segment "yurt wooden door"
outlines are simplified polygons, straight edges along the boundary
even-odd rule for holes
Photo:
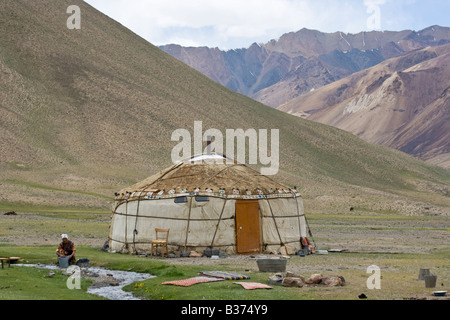
[[[236,230],[237,252],[241,254],[260,252],[261,250],[260,216],[259,211],[259,205],[257,200],[237,200],[235,206],[236,216]]]

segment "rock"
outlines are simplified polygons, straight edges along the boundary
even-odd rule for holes
[[[268,282],[269,284],[274,285],[282,285],[283,279],[284,278],[282,274],[278,273],[274,275],[270,277],[269,276]]]
[[[295,287],[300,288],[304,286],[305,284],[304,278],[302,277],[285,277],[282,282],[282,286],[287,287]]]
[[[297,278],[302,276],[298,275],[297,275],[293,273],[288,271],[288,273],[287,271],[285,276],[286,278],[289,277],[297,277]]]
[[[219,250],[215,249],[207,249],[203,251],[203,255],[209,258],[213,256],[218,256],[219,254]]]
[[[104,244],[101,249],[101,251],[105,251],[105,252],[109,250],[109,240],[106,240]]]
[[[189,257],[202,257],[202,254],[195,251],[190,251]]]
[[[322,284],[323,284],[329,287],[342,286],[346,285],[345,284],[345,280],[342,280],[345,278],[338,276],[324,276],[322,279]]]
[[[91,264],[90,260],[86,258],[82,258],[77,260],[76,265],[80,267],[81,268],[85,268],[90,266]]]
[[[320,284],[322,281],[323,276],[320,274],[313,274],[309,279],[304,282],[309,285],[313,285]]]
[[[190,251],[180,251],[180,257],[189,257],[190,255]]]
[[[87,277],[91,278],[95,278],[99,277],[99,273],[98,275],[97,273],[86,270],[81,272],[83,273],[84,271],[84,276]]]

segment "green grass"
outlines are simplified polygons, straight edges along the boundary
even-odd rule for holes
[[[85,213],[102,214],[106,214],[111,212],[105,209],[99,208],[88,208],[80,206],[81,207],[75,207],[52,205],[39,205],[30,203],[22,202],[18,202],[0,201],[0,210],[5,212],[9,211],[22,212],[45,213],[66,213],[81,214]]]
[[[191,272],[186,272],[182,275],[175,277],[171,276],[159,277],[128,286],[124,290],[130,290],[137,296],[152,300],[237,300],[241,301],[250,300],[300,300],[313,298],[309,290],[293,289],[280,286],[273,286],[273,289],[267,290],[244,290],[241,286],[234,283],[239,281],[230,280],[206,283],[199,284],[188,287],[184,287],[169,285],[161,285],[163,281],[178,280],[198,276],[196,270]],[[259,274],[257,275],[252,275],[250,280],[240,280],[243,282],[254,282],[267,283],[267,274]]]
[[[57,188],[50,186],[35,183],[27,181],[16,180],[10,179],[6,179],[1,182],[3,183],[21,185],[31,188],[39,189],[49,191],[56,191],[69,193],[76,194],[94,196],[100,198],[111,200],[111,197],[106,196],[102,194],[84,191],[76,190],[71,190],[59,188]]]
[[[303,292],[282,287],[275,287],[271,290],[262,290],[248,291],[230,281],[197,285],[187,288],[160,284],[165,281],[176,280],[198,276],[198,271],[213,270],[210,266],[192,265],[186,266],[171,265],[160,259],[152,259],[126,255],[105,253],[91,247],[79,247],[77,252],[78,257],[88,257],[97,266],[118,270],[122,270],[155,274],[156,278],[132,284],[126,287],[125,290],[131,291],[136,295],[146,299],[155,300],[200,300],[204,299],[213,300],[282,300],[303,299],[309,296]],[[41,299],[85,299],[96,298],[90,295],[83,295],[79,290],[69,290],[64,286],[67,276],[59,275],[53,279],[47,278],[48,270],[36,270],[32,268],[23,268],[12,265],[11,269],[6,268],[7,272],[0,273],[0,279],[6,279],[13,276],[17,279],[7,281],[2,285],[3,297],[0,292],[0,298],[17,299],[31,299],[35,296]],[[40,263],[44,264],[55,263],[56,259],[52,257],[54,247],[47,246],[22,247],[0,245],[0,255],[6,256],[14,255],[23,257],[26,263]],[[241,271],[247,274],[251,274],[251,281],[266,283],[268,274]],[[38,291],[44,288],[56,290],[55,294],[39,295]],[[222,270],[234,271],[233,266],[222,267]],[[82,291],[86,291],[88,283],[83,281]],[[15,281],[16,285],[10,285]]]
[[[101,298],[97,296],[89,294],[86,291],[92,281],[81,279],[81,289],[70,290],[67,286],[67,282],[68,276],[64,275],[57,269],[53,277],[49,277],[49,270],[30,267],[18,267],[13,265],[11,268],[6,268],[0,271],[0,300],[96,300]]]
[[[383,215],[342,215],[319,214],[309,215],[308,218],[318,249],[343,248],[350,243],[362,241],[363,251],[405,251],[405,254],[393,254],[333,253],[302,258],[295,256],[288,260],[288,271],[299,270],[300,275],[307,277],[315,273],[343,276],[347,282],[346,287],[334,288],[317,287],[289,288],[275,286],[270,290],[245,290],[231,281],[195,285],[187,288],[160,284],[165,281],[179,280],[197,276],[200,271],[212,270],[235,271],[249,275],[251,282],[267,283],[270,274],[258,272],[256,262],[245,257],[238,259],[229,258],[219,260],[216,265],[201,265],[207,261],[184,258],[185,264],[175,264],[178,260],[143,257],[103,252],[96,248],[80,244],[79,239],[92,239],[102,244],[107,237],[109,228],[109,214],[70,213],[43,213],[2,217],[0,225],[0,256],[18,256],[23,258],[25,263],[36,263],[49,264],[56,263],[55,251],[61,230],[69,230],[77,245],[77,258],[88,258],[96,266],[112,269],[148,273],[157,277],[130,285],[124,288],[145,299],[156,300],[304,300],[356,299],[362,291],[372,299],[401,299],[429,295],[431,291],[425,288],[423,283],[416,280],[420,267],[428,267],[439,276],[439,284],[444,282],[443,290],[448,289],[450,282],[450,248],[444,244],[449,220],[444,217],[414,217]],[[96,299],[80,292],[65,291],[65,283],[54,284],[55,279],[45,278],[46,274],[32,269],[20,270],[14,264],[8,273],[1,269],[0,276],[1,298],[18,299],[28,299],[37,293],[35,289],[46,287],[57,291],[59,296],[46,293],[35,297],[45,299]],[[382,269],[382,291],[368,291],[366,287],[366,268],[374,263]],[[31,244],[39,238],[48,240],[49,245],[13,245],[21,238]],[[30,287],[29,283],[35,279],[37,287]],[[14,276],[16,283],[10,284]],[[87,288],[87,282],[81,291]],[[30,235],[35,238],[27,240]],[[64,277],[59,277],[63,283]]]
[[[29,219],[15,216],[11,216],[7,219],[3,219],[0,225],[0,238],[3,236],[33,236],[52,241],[59,241],[59,234],[66,233],[74,234],[78,237],[97,237],[102,235],[106,239],[109,231],[110,215],[93,214],[61,213],[54,214],[44,213],[42,218],[37,219],[31,218]]]
[[[405,299],[420,296],[428,296],[433,289],[426,289],[423,282],[417,280],[419,268],[426,266],[438,275],[438,284],[444,283],[444,288],[448,288],[450,281],[449,261],[450,249],[431,252],[427,254],[411,254],[395,255],[377,254],[373,255],[355,254],[334,254],[309,256],[305,258],[293,257],[288,261],[288,268],[301,265],[302,270],[301,275],[307,277],[314,273],[321,273],[325,275],[339,274],[346,279],[346,286],[333,288],[321,287],[287,288],[275,285],[272,290],[246,290],[230,281],[198,284],[190,287],[182,287],[160,284],[165,281],[179,280],[197,276],[199,271],[212,270],[235,271],[250,275],[251,279],[245,281],[266,283],[270,273],[262,273],[257,270],[256,263],[247,272],[241,265],[230,265],[225,258],[218,267],[193,264],[187,265],[173,265],[167,260],[101,252],[95,248],[80,246],[78,250],[78,258],[86,257],[92,261],[94,265],[111,269],[150,273],[157,277],[129,285],[125,289],[145,299],[159,300],[305,300],[319,299],[324,300],[354,300],[360,293],[365,292],[369,299]],[[82,290],[67,290],[65,282],[68,277],[58,274],[53,278],[48,278],[48,270],[37,270],[33,268],[25,268],[12,265],[11,269],[0,270],[0,299],[95,299],[99,298],[85,293],[90,282],[82,281]],[[26,263],[55,263],[54,248],[50,246],[12,246],[0,245],[0,256],[22,256]],[[382,290],[368,290],[366,286],[367,275],[366,268],[374,263],[382,269]]]

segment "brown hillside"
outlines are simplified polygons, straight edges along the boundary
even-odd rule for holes
[[[370,142],[395,148],[425,160],[429,160],[450,152],[450,77],[450,44],[441,47],[427,48],[388,60],[368,70],[360,72],[318,90],[299,97],[279,107],[281,110],[348,131]]]

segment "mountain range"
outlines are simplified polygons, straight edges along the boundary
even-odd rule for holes
[[[371,67],[385,60],[410,51],[450,43],[450,27],[433,26],[417,32],[410,30],[396,32],[392,31],[381,31],[363,32],[356,34],[349,34],[340,32],[326,33],[314,30],[304,29],[282,35],[279,39],[270,41],[264,44],[253,43],[250,47],[246,48],[224,51],[217,48],[199,47],[184,47],[174,44],[160,46],[161,49],[206,75],[215,81],[237,92],[241,93],[273,107],[278,106],[297,96],[338,80],[351,74]]]
[[[450,171],[424,162],[392,149],[371,144],[343,130],[298,117],[265,105],[219,84],[143,39],[83,1],[73,0],[69,4],[80,6],[82,20],[81,29],[67,29],[67,2],[52,0],[4,0],[0,12],[0,122],[0,210],[55,212],[63,210],[109,211],[114,193],[172,165],[171,152],[179,141],[172,141],[172,133],[179,128],[193,132],[194,121],[202,121],[204,129],[214,128],[224,133],[227,129],[280,129],[280,171],[273,179],[298,188],[305,200],[305,210],[310,213],[347,213],[350,206],[368,213],[397,213],[407,215],[449,215]]]
[[[359,72],[309,93],[297,97],[278,107],[277,109],[309,119],[337,127],[352,133],[370,142],[391,147],[431,162],[450,168],[450,44],[413,51],[387,60],[369,69]]]
[[[386,31],[361,32],[357,34],[327,33],[306,29],[286,34],[265,44],[253,44],[247,49],[222,51],[216,48],[187,48],[176,45],[167,45],[160,48],[203,73],[215,81],[270,106],[351,132],[370,142],[392,147],[441,166],[450,167],[449,118],[450,106],[446,97],[450,83],[446,53],[450,52],[450,27],[433,26],[420,31],[405,30],[400,32]],[[402,82],[402,90],[391,91],[389,95],[378,94],[376,101],[378,105],[397,110],[402,116],[378,112],[368,112],[364,119],[360,117],[364,109],[371,110],[374,106],[368,107],[367,101],[360,97],[346,102],[358,105],[359,112],[350,117],[347,113],[341,113],[344,99],[362,92],[362,97],[372,97],[365,92],[378,89],[393,73],[403,75],[414,75],[414,84]],[[413,73],[407,69],[428,60],[434,61],[427,71],[422,70],[426,65],[418,65]],[[361,86],[349,88],[343,96],[344,87],[355,82],[358,77]],[[427,77],[422,75],[433,74],[433,68],[438,68],[440,77]],[[376,78],[361,80],[366,74]],[[338,83],[336,91],[329,89]],[[319,90],[331,84],[328,89]],[[421,130],[416,130],[419,123]]]

